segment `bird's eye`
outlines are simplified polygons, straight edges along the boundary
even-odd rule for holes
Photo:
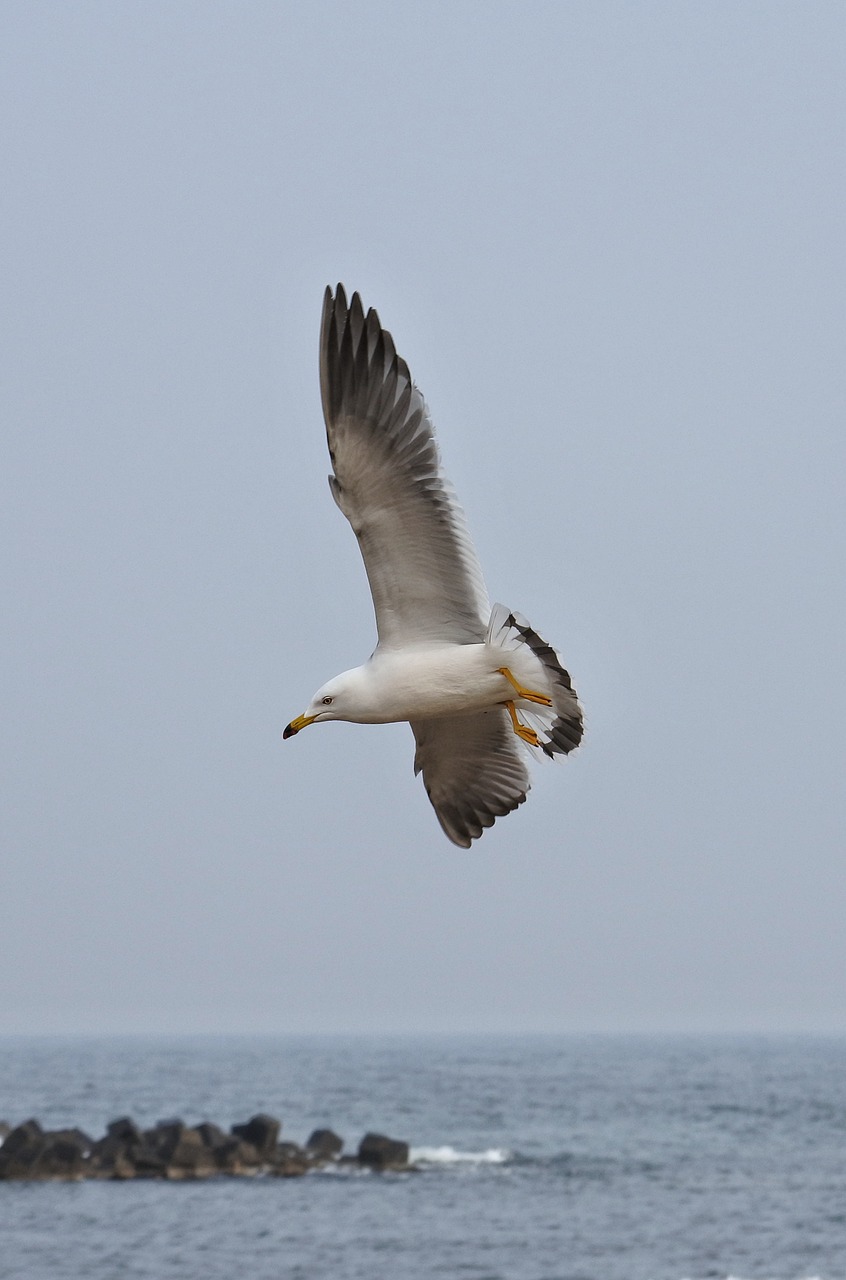
[[[330,696],[326,696],[322,698],[323,705],[329,705],[333,702],[333,698]]]

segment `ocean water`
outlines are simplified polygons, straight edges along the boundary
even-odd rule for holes
[[[299,1179],[222,1179],[192,1183],[0,1183],[0,1278],[19,1280],[148,1278],[291,1280],[430,1280],[805,1280],[846,1278],[846,1040],[596,1037],[41,1039],[0,1038],[0,1117],[15,1123],[34,1115],[49,1128],[79,1124],[97,1138],[111,1118],[128,1113],[145,1126],[170,1115],[228,1125],[265,1110],[283,1119],[283,1137],[301,1141],[317,1126],[333,1127],[353,1150],[367,1128],[409,1140],[422,1171],[406,1174],[318,1172]]]

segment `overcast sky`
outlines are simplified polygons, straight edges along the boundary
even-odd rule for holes
[[[325,4],[0,2],[2,461],[0,1028],[10,1031],[846,1030],[846,818],[844,257],[846,8],[840,3]],[[281,730],[328,677],[367,658],[376,636],[356,540],[330,498],[316,359],[322,289],[340,280],[378,309],[430,404],[448,471],[465,506],[493,598],[521,611],[559,650],[585,703],[588,734],[575,758],[538,768],[529,802],[464,852],[446,842],[413,769],[409,727],[325,724],[283,744]]]

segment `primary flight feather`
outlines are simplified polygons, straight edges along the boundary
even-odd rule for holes
[[[365,312],[357,292],[348,303],[342,285],[325,293],[320,341],[320,383],[333,474],[328,478],[335,501],[352,526],[361,549],[376,613],[378,645],[368,662],[334,678],[318,690],[306,711],[285,727],[285,739],[316,722],[335,719],[374,724],[409,720],[416,740],[415,772],[420,774],[445,835],[463,848],[524,801],[530,785],[526,757],[533,749],[552,756],[573,751],[582,737],[582,712],[569,678],[555,653],[520,616],[489,602],[480,567],[460,505],[442,471],[432,423],[422,396],[374,309]]]

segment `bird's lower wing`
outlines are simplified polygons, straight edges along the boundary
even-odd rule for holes
[[[530,785],[524,750],[513,732],[507,712],[501,707],[479,713],[411,722],[417,745],[414,763],[415,774],[422,772],[427,793],[445,834],[457,845],[466,848],[500,817],[517,808],[526,798]]]

